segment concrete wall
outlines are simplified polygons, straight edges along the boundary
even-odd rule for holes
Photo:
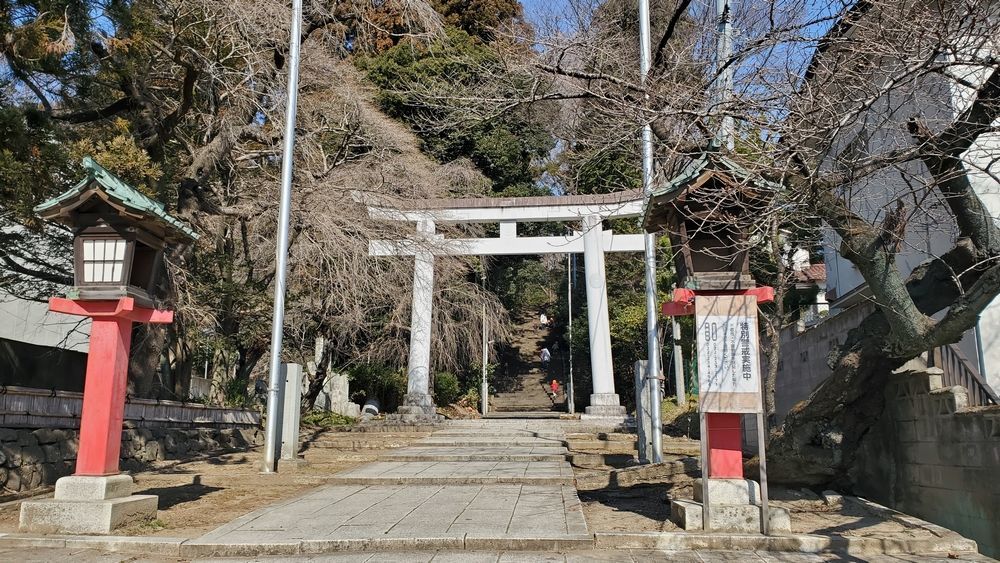
[[[931,369],[893,375],[885,390],[887,410],[863,442],[855,469],[856,493],[956,531],[978,542],[981,552],[992,557],[1000,557],[1000,412],[1000,407],[967,409],[967,393],[963,387],[942,387],[940,370]]]
[[[27,429],[0,428],[0,498],[53,485],[58,478],[73,473],[79,445],[78,430],[70,428],[65,429],[55,428]],[[123,430],[122,437],[121,463],[124,470],[139,470],[152,461],[183,458],[201,453],[224,450],[244,450],[263,441],[258,428],[131,428]]]
[[[0,290],[0,338],[42,346],[69,350],[86,353],[89,345],[90,320],[85,318],[49,312],[47,303],[22,299]]]
[[[856,326],[875,309],[866,302],[829,317],[805,331],[800,333],[795,325],[788,326],[781,331],[781,354],[776,381],[775,400],[778,419],[783,420],[785,416],[795,404],[807,398],[820,383],[831,375],[832,371],[827,364],[827,359],[832,351],[846,339],[847,332]]]

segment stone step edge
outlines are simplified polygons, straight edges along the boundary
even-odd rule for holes
[[[470,461],[529,462],[556,461],[567,461],[567,456],[559,454],[445,454],[438,455],[430,454],[402,454],[398,455],[388,454],[379,455],[377,461],[416,462],[447,462]]]
[[[323,553],[416,550],[442,550],[558,551],[588,549],[641,549],[730,551],[735,550],[805,553],[831,553],[853,555],[906,554],[915,555],[935,553],[976,553],[978,544],[953,532],[944,538],[871,538],[791,534],[768,536],[745,534],[674,532],[597,532],[592,534],[576,534],[554,537],[480,536],[459,535],[438,537],[386,538],[360,538],[257,543],[216,543],[183,538],[116,536],[47,536],[23,534],[0,534],[0,548],[63,548],[103,550],[109,552],[167,556],[183,558],[314,555]]]
[[[552,485],[575,486],[575,477],[518,477],[514,476],[484,477],[421,477],[417,476],[405,477],[342,477],[332,476],[323,480],[325,484],[343,485],[457,485],[521,484],[526,485]]]

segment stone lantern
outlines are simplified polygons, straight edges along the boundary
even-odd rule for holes
[[[127,374],[133,322],[166,324],[172,322],[173,312],[154,308],[154,290],[162,263],[163,249],[169,244],[185,244],[198,237],[187,225],[167,213],[163,205],[147,197],[88,158],[82,161],[88,175],[68,191],[34,208],[41,217],[71,227],[74,235],[74,284],[65,297],[51,297],[50,311],[91,318],[90,340],[80,421],[80,438],[74,475],[57,480],[54,498],[24,502],[21,507],[20,528],[25,531],[69,533],[107,533],[126,522],[156,518],[157,496],[132,494],[133,478],[118,471],[127,384]]]

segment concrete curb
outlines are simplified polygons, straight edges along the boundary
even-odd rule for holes
[[[184,558],[314,555],[341,552],[373,552],[451,550],[550,551],[605,549],[717,550],[721,551],[744,550],[801,553],[838,553],[851,555],[920,554],[976,553],[976,543],[951,532],[950,537],[918,539],[832,537],[804,534],[769,536],[746,534],[710,534],[683,532],[656,532],[634,533],[599,532],[592,534],[577,534],[555,537],[476,536],[470,535],[402,538],[389,537],[333,539],[259,543],[223,543],[193,539],[157,537],[99,536],[38,536],[23,534],[0,535],[0,547],[96,549],[111,552],[169,556]]]
[[[838,553],[852,555],[912,554],[916,555],[934,553],[945,555],[949,553],[977,553],[977,544],[956,534],[954,538],[937,538],[921,539],[826,536],[803,534],[776,535],[772,536],[731,534],[709,534],[685,532],[609,533],[599,532],[595,534],[595,549],[632,549],[756,551],[807,553]]]

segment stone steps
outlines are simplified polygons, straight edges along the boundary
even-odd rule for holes
[[[484,418],[489,419],[561,419],[564,414],[557,411],[522,411],[518,410],[514,411],[495,410],[488,413]]]
[[[533,485],[573,485],[575,481],[572,469],[565,460],[549,461],[442,461],[433,459],[425,461],[378,461],[355,469],[340,473],[326,481],[330,483],[349,485],[394,485],[413,484],[436,485],[465,485],[503,483]]]
[[[509,447],[501,446],[478,448],[471,450],[464,448],[436,447],[411,447],[385,453],[378,458],[382,461],[410,461],[414,462],[443,461],[455,462],[462,461],[501,461],[508,462],[553,461],[558,462],[566,460],[567,452],[563,447]]]

